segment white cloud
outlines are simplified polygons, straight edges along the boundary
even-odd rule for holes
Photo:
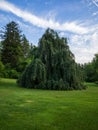
[[[53,21],[50,17],[50,20],[47,20],[39,17],[33,14],[31,14],[31,13],[20,9],[14,5],[4,0],[5,1],[0,1],[0,9],[5,11],[10,12],[21,18],[26,21],[27,21],[32,24],[38,27],[44,28],[48,28],[49,27],[53,29],[64,31],[67,31],[79,34],[83,34],[88,32],[88,29],[87,28],[80,25],[79,23],[75,22],[67,22],[60,24],[59,22]]]
[[[94,56],[94,54],[98,53],[98,32],[94,32],[93,34],[76,35],[72,35],[70,39],[70,43],[72,43],[68,45],[70,45],[70,48],[75,55],[76,61],[76,62],[81,63],[86,63],[92,61],[92,60]]]
[[[98,0],[92,0],[92,2],[97,8],[98,6]],[[98,13],[98,11],[97,11],[93,13],[93,16],[96,16]]]
[[[98,11],[97,11],[92,14],[94,16],[96,16],[98,13]]]

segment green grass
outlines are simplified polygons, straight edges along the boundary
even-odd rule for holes
[[[1,79],[0,82],[0,130],[51,130],[98,130],[98,87],[94,84],[87,84],[88,86],[87,90],[77,91],[56,91],[28,89],[18,87],[15,80],[11,79]]]

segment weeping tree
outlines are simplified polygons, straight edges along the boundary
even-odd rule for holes
[[[68,44],[67,45],[67,40],[68,39],[59,37],[59,35],[54,30],[48,29],[47,29],[45,33],[39,41],[38,48],[37,46],[36,51],[33,51],[34,59],[31,64],[27,67],[21,77],[18,81],[19,84],[24,87],[31,88],[41,88],[55,90],[67,90],[78,89],[82,89],[85,87],[80,83],[82,82],[82,78],[80,74],[79,75],[79,70],[78,66],[75,62],[74,56],[70,50]]]
[[[46,80],[46,71],[45,66],[42,62],[41,60],[36,58],[37,59],[34,59],[32,63],[29,63],[31,64],[27,67],[18,81],[18,84],[19,82],[21,86],[29,88],[35,88],[40,86],[40,84],[44,84]]]

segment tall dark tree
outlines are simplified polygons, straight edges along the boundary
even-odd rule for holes
[[[29,42],[24,34],[23,33],[21,45],[22,45],[24,60],[25,59],[28,57],[30,49]]]
[[[80,89],[84,88],[81,83],[81,79],[82,79],[79,73],[79,68],[77,64],[75,62],[74,56],[71,52],[67,43],[67,39],[65,38],[60,38],[58,34],[53,30],[49,29],[47,29],[45,33],[39,41],[38,47],[36,49],[35,47],[33,52],[34,56],[34,59],[31,64],[27,67],[20,80],[19,79],[19,84],[24,87],[35,88],[36,85],[36,88],[55,89],[58,90],[58,89],[62,90],[71,89]],[[40,78],[42,74],[46,76],[45,79],[47,80],[43,80],[43,78]],[[41,62],[35,62],[37,58]],[[30,80],[35,77],[36,80]],[[34,63],[40,63],[39,65]],[[32,73],[33,72],[35,73]]]
[[[10,64],[11,67],[14,68],[18,65],[21,60],[23,56],[23,53],[21,43],[21,32],[18,26],[18,24],[13,21],[9,23],[5,26],[4,31],[2,35],[2,42],[3,46],[2,51],[2,57],[1,59],[4,65],[9,64]]]

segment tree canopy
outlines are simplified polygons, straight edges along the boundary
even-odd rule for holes
[[[34,56],[34,58],[32,62],[25,70],[18,81],[19,84],[24,87],[31,88],[37,88],[52,89],[59,90],[78,89],[82,89],[85,87],[81,84],[81,80],[82,80],[80,73],[79,75],[79,68],[77,64],[76,65],[74,56],[70,50],[68,45],[67,42],[67,38],[61,38],[55,31],[51,29],[47,29],[40,40],[39,39],[38,47],[34,48],[33,54]]]

